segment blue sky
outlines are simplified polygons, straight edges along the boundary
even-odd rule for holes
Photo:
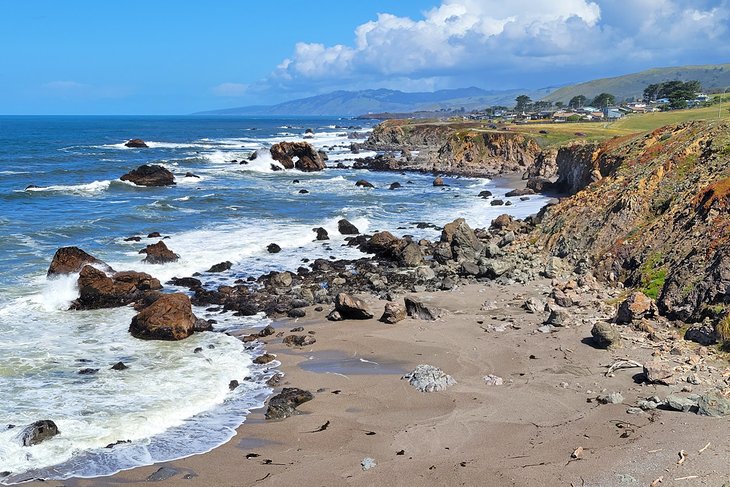
[[[474,85],[489,89],[549,86],[626,73],[657,66],[730,62],[730,0],[541,0],[331,1],[168,1],[0,0],[0,114],[174,114],[253,104],[267,104],[339,89],[392,88],[415,92]]]

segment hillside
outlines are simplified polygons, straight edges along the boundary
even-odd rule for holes
[[[195,115],[331,115],[354,116],[370,113],[383,112],[399,112],[432,111],[443,109],[458,109],[462,107],[468,110],[495,105],[513,106],[516,96],[526,93],[534,99],[538,99],[550,93],[554,88],[531,90],[516,89],[512,90],[485,90],[474,87],[460,89],[442,90],[431,92],[406,92],[384,89],[356,91],[338,91],[306,98],[293,100],[271,106],[251,106],[200,112]]]
[[[545,96],[542,100],[554,102],[561,101],[566,103],[574,96],[585,95],[589,100],[601,93],[612,93],[619,101],[633,97],[640,97],[646,85],[672,80],[688,81],[693,80],[699,80],[705,90],[718,89],[724,89],[730,87],[730,64],[720,64],[718,65],[707,65],[672,67],[651,69],[637,73],[621,76],[594,80],[561,88]]]

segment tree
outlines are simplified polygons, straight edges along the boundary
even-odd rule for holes
[[[538,101],[533,104],[533,106],[534,110],[539,111],[549,110],[552,106],[552,102],[548,101]]]
[[[579,95],[572,97],[568,104],[569,108],[580,108],[584,106],[587,99],[584,95]]]
[[[607,93],[602,93],[597,96],[591,101],[591,106],[599,108],[604,108],[611,105],[615,105],[616,101],[615,96],[611,94]]]
[[[521,112],[525,110],[532,102],[531,98],[529,96],[525,95],[519,95],[515,100],[517,103],[515,107],[515,111]]]
[[[558,101],[555,103],[555,107],[559,109],[561,109],[565,106],[564,102],[560,101]]]

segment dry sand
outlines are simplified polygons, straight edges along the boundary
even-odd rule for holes
[[[94,486],[149,484],[146,479],[163,466],[174,469],[172,478],[154,483],[163,486],[461,486],[647,486],[662,477],[657,486],[721,485],[730,479],[728,421],[672,411],[626,414],[638,399],[655,394],[663,397],[683,386],[642,385],[632,379],[641,369],[618,370],[613,377],[605,377],[606,367],[617,358],[629,357],[643,363],[667,347],[641,338],[647,334],[625,330],[630,340],[618,351],[595,350],[589,343],[591,325],[599,307],[587,297],[572,326],[547,334],[535,331],[547,314],[530,314],[520,308],[526,297],[535,296],[544,301],[552,286],[546,279],[525,285],[475,284],[449,291],[418,296],[445,310],[443,317],[432,322],[407,319],[391,326],[374,320],[330,323],[324,318],[329,309],[317,313],[310,308],[306,319],[282,321],[276,326],[284,332],[297,325],[315,333],[317,343],[303,349],[286,349],[279,338],[268,339],[267,351],[278,355],[285,377],[283,385],[315,391],[315,399],[299,407],[302,414],[277,422],[263,420],[263,410],[253,412],[229,443],[211,452],[168,463],[135,469],[105,478],[47,482],[43,485]],[[436,365],[459,382],[443,392],[421,393],[399,377],[421,363]],[[593,399],[601,392],[622,392],[625,404],[598,405]],[[504,385],[487,386],[482,377],[490,373],[504,378]],[[378,318],[385,303],[363,295]],[[368,456],[378,464],[366,472],[359,465]],[[686,460],[678,465],[680,450],[686,451]],[[576,460],[570,456],[580,446],[583,450]]]

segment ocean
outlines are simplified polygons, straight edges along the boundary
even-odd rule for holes
[[[501,197],[512,188],[500,188],[488,179],[447,177],[448,188],[432,187],[433,175],[418,173],[391,173],[333,168],[340,161],[350,166],[352,159],[376,153],[351,154],[348,132],[369,132],[372,122],[338,118],[156,117],[1,117],[0,122],[0,483],[10,484],[33,478],[92,477],[208,451],[228,441],[252,409],[261,407],[272,391],[265,382],[278,362],[259,367],[251,361],[264,350],[246,348],[240,340],[220,332],[267,326],[271,321],[262,315],[244,318],[195,308],[196,316],[217,320],[214,332],[198,333],[180,342],[145,341],[132,338],[127,329],[135,311],[129,307],[88,311],[68,311],[69,303],[78,296],[75,275],[48,280],[45,273],[57,248],[76,245],[119,270],[147,271],[162,282],[195,274],[210,288],[276,270],[296,270],[305,258],[358,258],[364,254],[347,245],[337,230],[337,221],[346,217],[364,233],[382,230],[436,240],[440,233],[432,228],[417,228],[418,221],[441,225],[463,216],[473,228],[486,226],[501,212],[523,217],[537,212],[545,202],[544,197],[508,198],[514,205],[494,207],[476,195],[486,189]],[[307,141],[328,153],[328,169],[313,174],[292,170],[274,171],[267,148],[275,142],[304,140],[307,128],[315,132]],[[143,164],[160,164],[176,174],[176,186],[149,188],[118,180],[120,176]],[[150,232],[161,232],[168,247],[181,256],[178,262],[162,265],[144,264],[138,250],[159,240],[145,238]],[[62,434],[38,445],[23,448],[18,437],[24,426],[43,419],[54,420]],[[225,261],[233,262],[232,270],[223,274],[205,273],[212,265]],[[134,137],[147,141],[149,149],[130,149],[123,144]],[[327,228],[331,241],[315,241],[314,227]],[[355,188],[358,179],[367,179],[376,189]],[[283,251],[269,255],[266,245],[276,242]],[[120,360],[130,367],[122,372],[110,368]],[[247,164],[239,164],[255,150],[259,157]],[[95,374],[78,374],[86,368],[99,369]],[[230,380],[240,381],[240,387],[230,391]],[[124,241],[129,236],[142,236],[141,242]],[[187,292],[167,284],[164,291]],[[391,182],[401,182],[402,188],[389,190]]]

